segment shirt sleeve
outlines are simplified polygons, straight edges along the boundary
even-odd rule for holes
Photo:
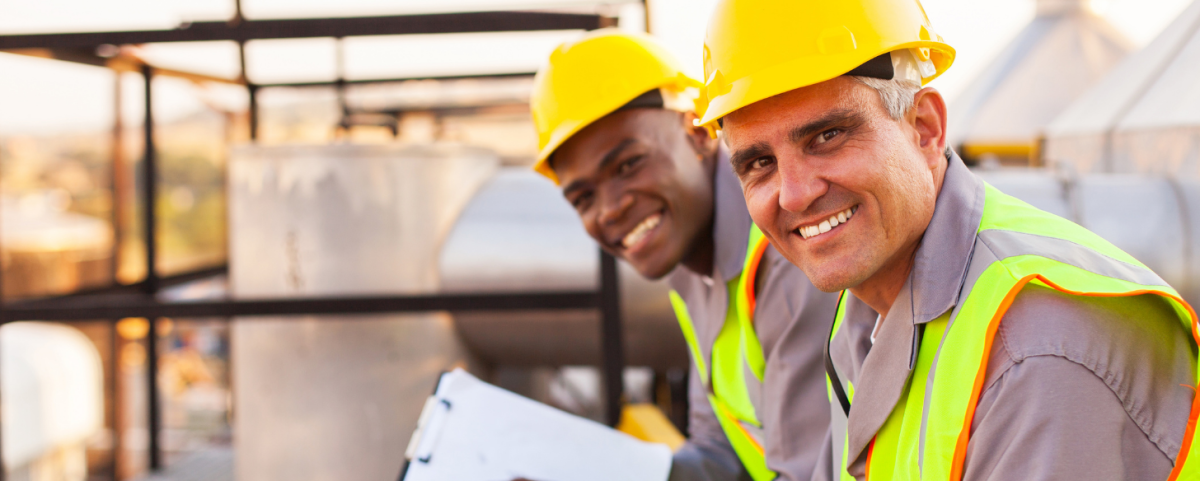
[[[689,439],[674,455],[669,481],[750,481],[749,477],[725,435],[710,405],[705,389],[699,380],[693,363],[689,378]]]
[[[976,413],[964,468],[964,481],[1029,481],[1075,479],[1103,481],[1166,479],[1173,466],[1172,460],[1147,439],[1142,430],[1133,422],[1112,390],[1088,368],[1061,357],[1047,355],[1027,358],[1011,366],[981,397]],[[1005,449],[975,449],[980,446],[1003,446]]]

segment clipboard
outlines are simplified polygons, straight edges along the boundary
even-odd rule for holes
[[[519,478],[547,481],[665,481],[669,475],[672,453],[666,445],[646,443],[603,425],[553,408],[483,382],[461,369],[442,374],[434,394],[426,402],[405,454],[406,462],[399,481],[507,481]]]

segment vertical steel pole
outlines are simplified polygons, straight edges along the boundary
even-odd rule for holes
[[[349,122],[350,116],[346,95],[345,64],[345,46],[343,37],[336,37],[335,63],[336,81],[336,92],[338,104],[341,111],[341,117],[338,126],[339,135],[343,138],[348,138],[350,133],[351,126]]]
[[[117,328],[117,320],[113,318],[110,322],[109,348],[110,366],[108,374],[111,380],[108,387],[110,403],[108,407],[108,414],[111,421],[111,457],[109,469],[111,481],[117,481],[120,473],[121,439],[121,429],[122,421],[120,411],[120,386],[119,382],[120,376],[120,338]]]
[[[112,136],[110,193],[113,234],[110,265],[110,271],[111,281],[113,285],[119,284],[118,274],[121,258],[121,241],[127,225],[126,201],[128,188],[125,172],[123,134],[124,129],[123,104],[122,72],[113,70],[114,80],[113,105],[114,111]]]
[[[624,356],[618,275],[616,259],[608,253],[600,251],[600,307],[602,318],[601,335],[606,422],[613,427],[619,422],[623,401],[623,386]]]
[[[3,440],[1,435],[0,437],[0,481],[5,481],[7,478],[7,473],[3,458]],[[3,310],[3,299],[2,290],[3,284],[1,275],[0,276],[0,310]],[[3,405],[3,399],[2,401],[3,393],[1,388],[0,391],[0,405]],[[3,432],[3,420],[0,418],[0,432]],[[0,268],[0,275],[3,271]],[[0,327],[2,327],[1,323]]]
[[[144,234],[146,253],[146,276],[142,286],[147,295],[153,296],[158,292],[156,203],[157,195],[157,159],[154,134],[152,83],[153,77],[152,68],[144,65],[142,69],[145,83],[145,115],[144,126],[145,146],[143,172],[144,205],[143,216]],[[150,318],[148,322],[149,326],[146,342],[146,348],[148,408],[148,447],[149,467],[153,472],[162,467],[160,455],[160,405],[158,387],[158,344],[157,319]]]
[[[146,347],[148,407],[148,448],[149,467],[151,471],[158,471],[162,466],[160,443],[161,420],[160,411],[160,399],[158,383],[158,318],[147,319],[149,328],[146,339]]]
[[[252,142],[257,141],[259,128],[259,108],[257,100],[257,95],[259,87],[255,85],[248,84],[247,86],[249,103],[248,110],[249,108],[249,137]]]
[[[156,228],[157,160],[154,132],[152,82],[153,76],[152,67],[144,65],[142,69],[145,85],[144,155],[143,170],[143,220],[146,261],[146,275],[142,286],[145,293],[153,295],[157,293],[158,287]]]
[[[642,0],[643,10],[644,14],[645,32],[648,34],[652,34],[652,28],[651,21],[652,17],[651,0]]]
[[[248,78],[247,71],[247,63],[245,47],[245,42],[239,42],[239,59],[240,75],[242,82],[247,86],[248,100],[248,117],[249,137],[252,142],[258,140],[259,120],[259,111],[257,97],[259,87],[251,83]],[[242,17],[240,4],[240,0],[237,3],[237,16],[234,18],[240,23]]]

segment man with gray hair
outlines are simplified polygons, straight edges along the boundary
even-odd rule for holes
[[[947,110],[941,94],[924,85],[950,67],[955,51],[935,34],[918,0],[724,0],[718,3],[705,43],[704,126],[721,127],[751,216],[771,243],[825,292],[842,291],[829,339],[826,361],[833,420],[824,468],[816,479],[1051,480],[1200,479],[1200,448],[1193,441],[1196,418],[1197,314],[1174,289],[1139,261],[1084,228],[1005,195],[974,176],[946,144]]]

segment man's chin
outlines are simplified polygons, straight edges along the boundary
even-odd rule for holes
[[[837,292],[853,288],[860,284],[863,276],[854,274],[854,269],[824,265],[816,266],[808,265],[807,268],[803,267],[801,269],[816,288],[824,292],[830,293]]]
[[[645,279],[653,281],[658,280],[664,277],[674,270],[674,264],[669,264],[665,266],[662,264],[635,264],[631,263],[635,270]]]
[[[649,280],[657,280],[662,278],[671,273],[680,261],[669,259],[663,253],[653,252],[646,256],[633,259],[622,257],[640,276]]]

